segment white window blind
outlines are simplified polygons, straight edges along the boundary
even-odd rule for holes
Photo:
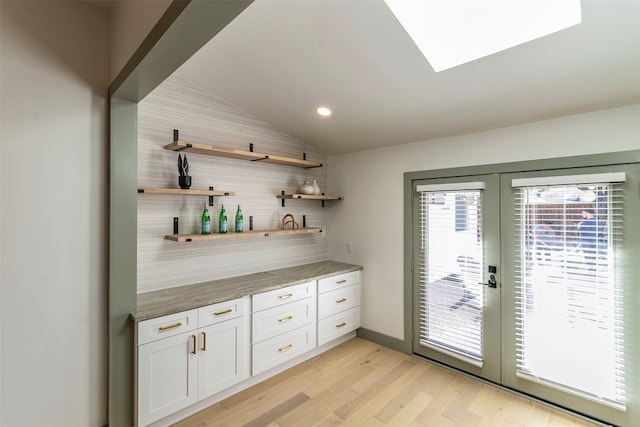
[[[485,188],[485,183],[481,181],[476,182],[447,183],[435,184],[425,184],[417,186],[417,192],[440,192],[462,190],[466,191],[475,190],[480,190]]]
[[[589,184],[567,184],[522,186],[516,189],[515,218],[516,254],[516,352],[518,376],[572,393],[621,409],[625,408],[624,359],[623,298],[619,264],[623,233],[623,208],[622,183],[601,183]]]
[[[610,172],[608,173],[587,174],[575,175],[548,176],[512,179],[512,187],[527,187],[538,186],[561,185],[573,184],[596,183],[609,183],[626,182],[626,172]]]
[[[482,327],[482,316],[483,298],[481,281],[483,268],[481,205],[481,190],[443,190],[434,191],[420,191],[420,231],[421,235],[420,266],[420,344],[435,349],[478,366],[482,366],[483,350]]]

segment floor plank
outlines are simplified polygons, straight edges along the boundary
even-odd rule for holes
[[[420,359],[391,350],[360,338],[354,338],[320,355],[216,404],[174,425],[174,427],[300,427],[348,426],[387,427],[391,426],[412,427],[588,427],[595,425],[512,393]]]

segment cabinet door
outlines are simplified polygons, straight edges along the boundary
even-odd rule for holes
[[[138,351],[138,426],[143,426],[162,418],[197,401],[197,367],[195,351],[195,341],[196,337],[195,332],[186,333],[155,341],[139,346]]]
[[[247,378],[249,373],[249,337],[244,317],[240,317],[206,327],[199,330],[199,377],[198,398],[202,399],[212,395]]]

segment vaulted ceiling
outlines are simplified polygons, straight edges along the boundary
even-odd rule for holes
[[[257,0],[175,72],[181,77],[247,111],[326,154],[331,155],[473,132],[590,111],[640,103],[640,0],[582,0],[582,24],[440,73],[434,71],[382,0]],[[319,117],[314,110],[319,104],[332,107],[333,115],[327,118]]]

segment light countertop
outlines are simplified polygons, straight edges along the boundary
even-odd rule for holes
[[[137,311],[131,314],[132,319],[137,322],[157,317],[208,305],[258,293],[281,288],[344,273],[361,270],[361,266],[332,261],[324,261],[314,263],[285,268],[184,286],[140,294],[137,295]]]

